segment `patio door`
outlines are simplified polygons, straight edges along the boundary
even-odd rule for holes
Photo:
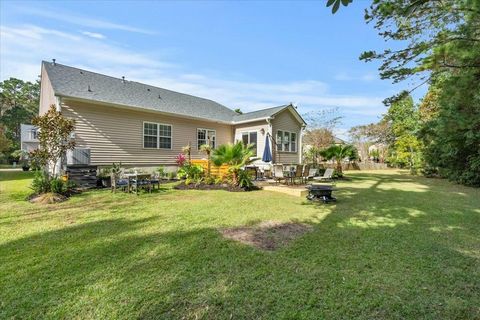
[[[258,153],[257,150],[257,133],[256,131],[252,131],[250,132],[243,132],[242,135],[242,140],[245,145],[250,144],[254,145],[252,150],[254,153],[253,157],[254,156],[256,157]]]

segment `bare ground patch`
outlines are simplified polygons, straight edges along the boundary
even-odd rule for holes
[[[311,226],[306,224],[290,222],[286,223],[275,221],[267,221],[251,227],[242,227],[221,229],[220,232],[225,238],[233,240],[264,250],[273,251],[285,245],[306,233],[312,230]]]

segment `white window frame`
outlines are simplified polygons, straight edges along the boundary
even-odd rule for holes
[[[259,135],[257,130],[252,130],[250,131],[242,131],[241,134],[241,140],[243,143],[243,135],[246,134],[247,134],[248,138],[248,144],[251,144],[250,138],[250,134],[252,133],[256,133],[257,137],[257,140],[255,144],[255,158],[258,154],[258,139]]]
[[[298,132],[294,132],[280,129],[276,131],[276,139],[277,139],[276,143],[277,151],[280,152],[292,153],[296,153],[298,149],[298,139],[299,135]],[[285,135],[288,135],[288,150],[285,150],[284,146],[285,142],[285,138],[284,140]],[[292,148],[292,134],[295,134],[295,139],[296,137],[295,143],[295,147],[293,151]],[[279,133],[280,132],[282,132],[281,139],[282,140],[278,141]],[[279,147],[280,144],[280,149]]]
[[[173,148],[173,126],[170,124],[153,122],[149,121],[143,121],[142,126],[142,148],[145,149],[153,149],[172,150]],[[145,124],[153,124],[157,125],[157,132],[156,136],[157,140],[157,147],[145,147],[144,141],[145,142],[144,136],[145,138]],[[170,128],[171,135],[169,137],[167,136],[160,136],[160,125],[165,126],[169,126]],[[171,139],[170,148],[164,148],[160,147],[160,139],[161,137],[166,138],[170,138]]]
[[[208,133],[209,131],[214,132],[214,138],[215,136],[213,149],[215,149],[217,146],[216,129],[206,128],[197,128],[196,133],[197,149],[199,152],[201,144],[198,143],[200,139],[198,137],[198,132],[201,130],[207,131],[205,133],[205,144],[208,142],[212,143],[210,142],[212,141],[208,141]]]

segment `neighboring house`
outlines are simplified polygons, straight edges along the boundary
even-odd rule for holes
[[[36,127],[32,125],[26,124],[21,124],[21,150],[23,150],[27,152],[30,152],[38,148],[39,143],[38,138],[38,132]]]
[[[54,62],[42,62],[41,81],[40,114],[45,113],[52,104],[66,116],[76,121],[74,136],[76,143],[76,150],[68,158],[68,164],[86,164],[102,166],[118,162],[128,166],[142,166],[175,165],[175,156],[182,152],[182,147],[190,144],[192,148],[192,159],[200,159],[206,156],[199,151],[200,145],[208,143],[214,147],[223,144],[238,141],[254,144],[257,157],[261,158],[263,154],[267,135],[271,135],[277,146],[273,145],[274,162],[285,163],[300,163],[302,149],[301,134],[306,124],[302,118],[291,104],[248,113],[240,114],[214,101],[168,90],[136,82],[104,75],[59,64]]]

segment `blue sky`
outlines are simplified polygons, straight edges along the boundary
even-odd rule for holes
[[[343,137],[350,126],[376,121],[385,110],[381,100],[405,88],[407,84],[393,85],[388,81],[379,79],[377,70],[378,64],[359,61],[358,57],[363,50],[381,49],[387,46],[374,29],[363,21],[363,13],[370,1],[355,0],[347,9],[343,7],[333,16],[323,1],[283,2],[208,2],[100,1],[40,2],[0,1],[0,79],[15,77],[33,81],[39,74],[41,61],[56,58],[57,62],[146,83],[215,100],[229,107],[247,111],[294,102],[302,113],[337,107],[343,119],[335,132]]]

